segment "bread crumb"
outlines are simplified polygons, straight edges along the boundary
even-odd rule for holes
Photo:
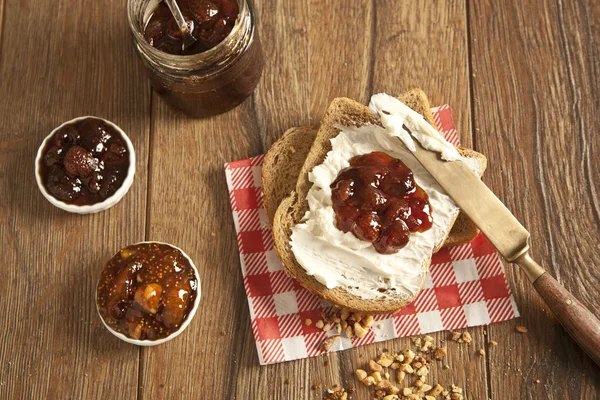
[[[479,350],[478,352],[480,356],[485,356],[485,353],[484,349],[479,349]]]
[[[312,324],[312,320],[310,319],[306,319],[305,321],[305,325],[308,326],[310,326]]]
[[[291,381],[288,377],[288,379],[286,379],[285,383],[288,385],[292,384],[291,383]]]
[[[536,378],[535,383],[540,383],[540,381],[541,380],[537,379]]]
[[[378,329],[382,329],[383,328],[383,324],[381,323],[380,322],[377,326]]]
[[[489,342],[489,344],[492,348],[493,347],[497,346],[498,344],[496,341],[492,340]]]

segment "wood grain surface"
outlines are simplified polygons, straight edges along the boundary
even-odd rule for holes
[[[65,0],[0,0],[0,272],[0,295],[5,308],[0,317],[0,399],[322,399],[322,390],[311,390],[313,383],[325,388],[337,383],[358,389],[354,399],[372,399],[372,393],[354,380],[353,371],[383,348],[400,349],[408,344],[407,338],[315,358],[262,367],[258,365],[223,168],[225,162],[261,154],[290,126],[316,125],[333,97],[346,96],[366,103],[373,92],[397,93],[413,87],[423,87],[433,104],[450,103],[462,142],[487,155],[490,163],[484,179],[532,233],[533,255],[596,315],[600,315],[600,245],[600,166],[600,112],[600,5],[593,1],[529,0],[484,1],[372,0],[255,0],[255,6],[266,60],[263,77],[254,95],[230,113],[200,121],[170,110],[150,88],[130,44],[124,2],[94,3]],[[475,341],[470,347],[449,346],[448,369],[433,368],[432,381],[464,387],[467,399],[600,399],[600,371],[569,338],[519,271],[506,266],[522,319],[469,330]],[[104,262],[122,247],[143,240],[167,241],[182,248],[194,259],[202,277],[202,301],[194,321],[183,335],[163,345],[142,349],[120,342],[102,327],[94,306],[95,285]],[[45,136],[62,121],[85,114],[113,120],[129,134],[137,153],[136,178],[128,195],[113,209],[96,215],[78,216],[59,211],[43,199],[36,186],[33,172],[35,152]],[[515,325],[527,326],[529,334],[516,333]],[[486,348],[486,357],[475,355],[478,348]],[[498,341],[498,347],[487,348],[490,340]]]

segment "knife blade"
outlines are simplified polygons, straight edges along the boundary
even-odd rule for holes
[[[507,261],[512,262],[528,251],[530,234],[498,198],[463,161],[443,161],[437,153],[424,149],[416,142],[416,151],[412,153],[416,158],[455,202],[461,210],[467,214]]]
[[[419,143],[415,143],[416,149],[413,153],[416,158],[455,202],[473,221],[507,261],[518,264],[566,330],[585,352],[600,366],[600,320],[555,279],[533,260],[529,253],[529,233],[523,226],[486,185],[461,161],[443,161],[437,153],[424,149]]]

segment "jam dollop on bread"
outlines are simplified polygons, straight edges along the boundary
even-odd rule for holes
[[[336,215],[336,227],[344,232],[350,232],[359,239],[372,243],[377,252],[384,254],[392,254],[397,252],[408,244],[410,232],[424,232],[432,227],[431,209],[427,193],[415,182],[412,170],[400,160],[394,158],[383,152],[373,152],[368,154],[353,157],[350,161],[350,166],[342,170],[331,185],[333,209]]]
[[[115,193],[122,185],[128,171],[130,163],[130,156],[125,140],[119,131],[101,119],[90,117],[65,125],[53,134],[42,151],[42,155],[40,168],[44,187],[55,198],[69,204],[78,205],[91,205],[102,202]]]
[[[97,289],[97,301],[98,309],[105,323],[113,329],[133,339],[144,340],[154,340],[167,337],[179,329],[193,308],[197,293],[197,278],[189,260],[176,248],[162,243],[142,243],[124,248],[109,261],[102,273]]]

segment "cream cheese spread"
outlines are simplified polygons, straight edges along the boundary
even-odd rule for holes
[[[451,223],[459,211],[455,203],[443,190],[414,157],[402,137],[402,123],[407,126],[415,136],[420,135],[425,142],[448,159],[458,156],[458,160],[463,159],[453,146],[425,121],[420,120],[402,108],[407,106],[395,99],[399,105],[380,95],[375,95],[372,100],[373,109],[381,115],[383,127],[368,125],[357,127],[337,127],[341,132],[331,140],[332,148],[323,162],[309,173],[309,180],[313,184],[307,195],[308,209],[301,222],[293,227],[290,244],[297,262],[311,275],[328,288],[340,287],[352,294],[365,299],[381,298],[386,293],[403,298],[413,297],[420,289],[426,270],[423,266],[429,259],[435,246],[444,238]],[[332,206],[330,186],[341,170],[349,166],[349,160],[354,156],[371,153],[379,150],[404,162],[413,172],[416,183],[427,192],[432,212],[433,225],[428,231],[411,233],[408,244],[395,254],[379,254],[370,243],[359,239],[349,232],[345,233],[335,227],[335,213]],[[472,169],[476,169],[477,165],[469,163]],[[430,127],[422,130],[423,123]],[[452,146],[454,152],[450,151],[448,146]]]

